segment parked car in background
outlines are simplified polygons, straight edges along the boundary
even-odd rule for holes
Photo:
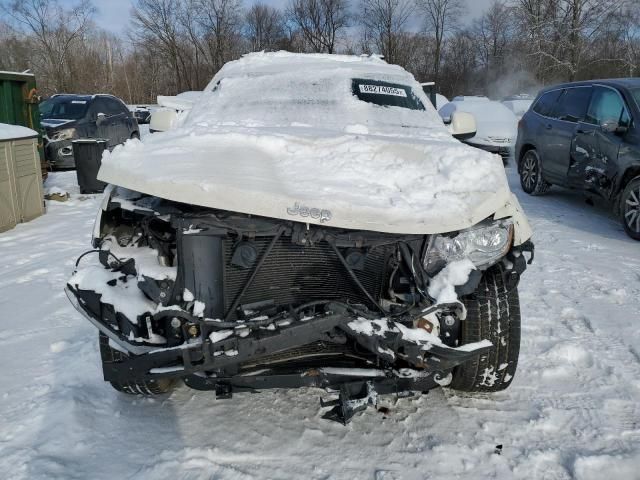
[[[203,92],[201,91],[187,91],[174,96],[158,96],[157,99],[158,108],[153,110],[150,120],[150,133],[154,133],[171,129],[176,127],[179,120],[184,118],[187,114],[199,100]]]
[[[40,103],[41,124],[45,131],[44,144],[45,156],[53,168],[75,168],[72,144],[73,140],[83,138],[99,138],[107,140],[107,148],[111,149],[131,138],[140,138],[138,123],[135,118],[124,103],[115,96],[103,94],[93,95],[57,94]]]
[[[449,122],[453,113],[458,111],[471,113],[476,118],[477,131],[475,135],[463,141],[470,145],[500,155],[505,165],[512,154],[517,134],[517,119],[513,112],[499,102],[491,100],[484,96],[458,96],[438,110],[445,124]]]
[[[534,98],[530,95],[526,94],[519,94],[506,97],[502,100],[502,104],[511,110],[517,118],[519,121],[527,110],[528,111],[533,102]]]
[[[149,105],[130,105],[129,108],[133,114],[137,121],[139,125],[146,124],[150,123],[152,112]]]
[[[640,240],[640,104],[640,78],[629,78],[578,82],[552,86],[540,92],[531,108],[523,117],[519,124],[516,155],[522,188],[527,194],[538,195],[545,193],[552,184],[581,190],[606,199],[620,216],[626,232],[634,239]]]
[[[213,390],[229,398],[234,390],[315,386],[341,391],[337,404],[325,417],[346,422],[378,393],[431,389],[443,385],[462,391],[491,392],[509,387],[517,367],[520,333],[518,282],[527,265],[524,252],[532,252],[531,229],[494,156],[456,141],[453,136],[475,132],[473,116],[455,111],[447,129],[413,75],[376,57],[285,53],[252,53],[224,66],[215,76],[184,120],[171,130],[155,135],[143,144],[127,144],[103,162],[99,178],[110,183],[94,231],[92,256],[83,258],[66,287],[70,300],[99,330],[104,378],[124,393],[153,395],[168,391],[180,377],[188,387]]]
[[[444,95],[436,93],[435,95],[436,99],[436,109],[438,110],[448,103],[449,103],[449,100]]]

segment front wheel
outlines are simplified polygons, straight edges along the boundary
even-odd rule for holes
[[[175,384],[175,380],[171,379],[157,379],[159,380],[139,381],[133,380],[125,382],[119,382],[109,381],[114,389],[120,392],[133,395],[140,395],[151,396],[158,395],[170,392],[173,388]],[[99,333],[99,345],[102,363],[104,364],[109,363],[119,362],[126,358],[125,354],[113,348],[109,345],[109,338],[102,333]]]
[[[621,202],[622,222],[626,233],[632,238],[636,240],[640,240],[640,176],[633,179],[628,183],[623,192],[621,198]]]
[[[462,299],[467,309],[467,317],[461,324],[460,344],[467,344],[487,339],[493,344],[492,348],[474,359],[455,368],[450,387],[456,390],[471,392],[493,392],[503,390],[509,386],[515,374],[519,355],[521,322],[518,292],[516,288],[507,289],[500,272],[493,270],[485,273],[478,287],[474,293]]]
[[[519,166],[520,181],[522,189],[527,193],[531,195],[541,195],[547,192],[551,185],[542,178],[541,167],[541,160],[536,150],[530,149],[523,156]]]

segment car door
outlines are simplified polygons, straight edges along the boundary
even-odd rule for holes
[[[109,113],[109,121],[112,128],[112,136],[111,138],[113,146],[123,143],[129,138],[128,117],[128,113],[123,104],[114,98],[106,97],[102,100],[106,102]]]
[[[624,135],[631,122],[628,108],[620,93],[614,88],[602,85],[595,85],[592,97],[585,119],[585,125],[589,125],[589,147],[593,146],[594,154],[576,161],[571,173],[574,177],[573,183],[587,190],[600,195],[606,198],[610,197],[614,185],[613,181],[619,172],[620,167],[618,161],[620,149],[624,142]]]
[[[553,183],[564,185],[568,184],[567,174],[570,164],[572,146],[578,123],[584,119],[592,90],[591,86],[566,87],[558,100],[554,109],[551,113],[544,126],[546,131],[544,135],[545,141],[543,148],[544,166],[546,177]]]
[[[105,98],[109,104],[110,113],[112,113],[114,126],[115,136],[114,140],[116,145],[126,142],[131,136],[131,130],[130,126],[131,120],[131,113],[122,102],[114,98]]]
[[[111,147],[112,128],[109,121],[109,114],[107,105],[102,97],[95,97],[92,103],[91,110],[92,111],[91,118],[92,129],[94,133],[92,137],[96,138],[107,139],[107,147]],[[104,118],[100,121],[99,117],[104,114]]]

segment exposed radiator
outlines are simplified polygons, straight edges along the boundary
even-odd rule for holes
[[[327,299],[340,300],[346,299],[372,307],[368,299],[355,284],[329,244],[323,241],[311,246],[302,246],[292,243],[290,237],[282,236],[274,246],[249,288],[240,301],[241,305],[272,300],[278,305],[291,305],[296,306],[310,301]],[[382,290],[386,285],[388,257],[392,254],[393,246],[374,247],[368,250],[363,270],[354,272],[369,293],[376,299],[380,298]],[[251,275],[254,268],[242,268],[231,264],[235,241],[228,239],[224,241],[224,303],[226,312]],[[259,237],[253,243],[258,252],[258,260],[262,257],[273,237]]]

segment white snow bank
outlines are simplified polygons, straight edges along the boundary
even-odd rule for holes
[[[604,478],[629,479],[636,479],[640,478],[640,453],[634,456],[612,455],[597,455],[585,457],[578,457],[575,463],[575,478],[578,480],[600,480]]]
[[[0,123],[0,141],[27,138],[35,137],[39,134],[36,131],[22,126]]]
[[[328,55],[279,54],[253,54],[225,65],[206,89],[181,126],[171,131],[147,137],[144,142],[131,141],[104,155],[99,179],[171,200],[233,211],[348,228],[404,233],[440,233],[469,227],[485,218],[507,203],[510,197],[503,166],[493,155],[470,148],[453,139],[414,78],[401,68],[371,58]],[[424,104],[425,110],[381,106],[359,100],[352,92],[353,78],[382,80],[410,87],[410,92]],[[323,221],[310,215],[296,215],[296,206],[330,211],[332,219]]]

